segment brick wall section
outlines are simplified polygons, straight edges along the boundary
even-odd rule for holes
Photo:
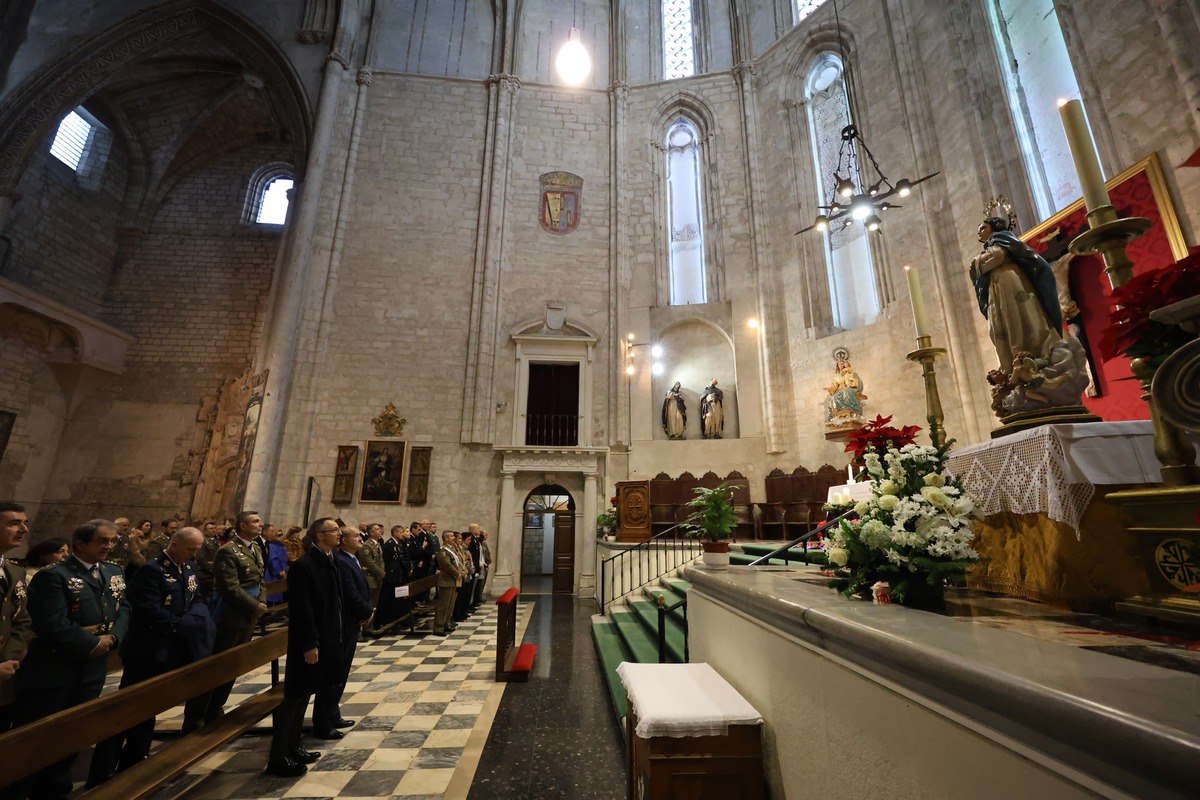
[[[14,206],[11,221],[4,235],[12,241],[11,250],[0,274],[13,281],[34,289],[46,296],[88,314],[97,315],[100,310],[116,247],[114,232],[127,180],[126,156],[119,144],[115,144],[105,167],[103,181],[99,191],[89,191],[80,187],[72,170],[50,154],[47,140],[33,158],[18,184],[21,200]]]

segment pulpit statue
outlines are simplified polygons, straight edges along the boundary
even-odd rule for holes
[[[842,346],[834,350],[835,370],[834,380],[825,388],[828,396],[825,400],[825,422],[827,434],[850,432],[864,426],[863,401],[868,398],[863,392],[864,384],[861,378],[851,365],[849,351]]]
[[[1074,421],[1086,421],[1087,412],[1080,404],[1081,394],[1088,384],[1087,355],[1077,339],[1062,337],[1063,321],[1054,274],[1050,264],[1013,232],[1017,221],[1008,201],[997,199],[984,212],[990,215],[978,226],[978,239],[985,247],[970,263],[970,273],[981,313],[987,318],[990,336],[999,358],[999,367],[987,375],[992,388],[992,409],[1005,424],[1013,423],[1015,414],[1031,421],[1067,421],[1063,416],[1075,416]],[[993,215],[997,207],[1008,211],[1007,218]]]
[[[686,404],[681,391],[681,384],[677,381],[667,392],[663,400],[661,416],[663,430],[671,440],[684,439],[687,419],[686,412]]]
[[[723,391],[717,387],[718,382],[715,377],[702,393],[700,399],[701,429],[702,437],[706,439],[722,439],[724,424],[723,401]]]

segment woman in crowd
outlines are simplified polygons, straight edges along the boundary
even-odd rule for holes
[[[294,561],[304,554],[305,551],[303,539],[304,529],[298,526],[294,526],[289,528],[283,541],[283,544],[286,549],[289,563]]]
[[[59,563],[69,555],[69,546],[66,538],[54,537],[32,546],[28,551],[26,557],[26,566],[27,578],[31,579],[36,572],[42,568]]]

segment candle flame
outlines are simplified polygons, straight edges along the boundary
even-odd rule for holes
[[[1061,108],[1071,101],[1066,98],[1059,98],[1057,101],[1057,108]]]

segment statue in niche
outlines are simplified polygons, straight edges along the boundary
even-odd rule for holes
[[[825,400],[825,422],[827,434],[848,433],[860,428],[864,425],[863,404],[867,397],[864,392],[864,382],[851,364],[849,351],[843,347],[838,347],[832,353],[835,364],[835,374],[833,380],[826,388],[827,396]]]
[[[718,381],[714,377],[702,393],[700,399],[701,431],[703,439],[721,439],[724,427],[723,396],[723,391],[718,388]]]
[[[992,410],[1002,419],[1018,413],[1039,411],[1058,406],[1079,406],[1081,395],[1088,382],[1086,353],[1076,338],[1062,339],[1062,316],[1054,273],[1048,262],[1015,234],[1016,220],[1009,201],[997,197],[985,208],[986,219],[978,226],[978,239],[985,247],[971,262],[969,271],[981,312],[988,320],[990,336],[999,358],[999,367],[987,375],[992,388]],[[1007,212],[1005,217],[995,215],[1000,210]]]
[[[676,382],[667,392],[663,401],[661,415],[662,426],[670,440],[684,439],[687,419],[686,412],[686,404],[682,394],[680,382]]]

